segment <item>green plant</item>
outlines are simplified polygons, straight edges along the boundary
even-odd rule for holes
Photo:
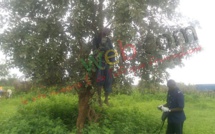
[[[26,104],[21,104],[19,96],[6,100],[0,100],[0,134],[27,134],[31,132],[33,134],[47,134],[51,133],[62,134],[76,134],[76,128],[75,124],[77,117],[77,96],[70,94],[64,94],[51,94],[46,96],[46,98],[38,98],[34,101],[30,101]],[[166,91],[153,94],[149,93],[142,94],[134,91],[131,95],[110,95],[110,105],[108,108],[105,104],[103,107],[98,107],[97,102],[93,99],[92,106],[100,118],[95,122],[88,122],[83,130],[83,134],[134,134],[154,134],[158,132],[161,124],[161,113],[163,112],[157,110],[157,106],[166,102]],[[192,94],[185,90],[185,112],[187,119],[184,124],[184,134],[210,134],[215,133],[213,124],[215,123],[214,113],[215,111],[215,99],[205,95],[205,93],[192,91]],[[29,94],[23,94],[23,99],[32,97],[34,93]],[[166,127],[166,122],[162,132],[165,133]]]
[[[15,116],[4,122],[1,122],[0,125],[1,125],[0,132],[2,134],[64,134],[68,133],[68,130],[66,128],[66,127],[60,119],[57,119],[53,120],[46,116],[36,115],[23,115],[19,114]]]
[[[45,98],[41,98],[36,100],[35,101],[22,106],[19,110],[18,112],[23,115],[27,115],[25,114],[32,115],[40,115],[47,116],[51,119],[61,119],[63,123],[67,126],[68,129],[72,129],[77,125],[75,125],[78,114],[77,103],[77,97],[69,94],[59,94],[57,95],[51,95]]]

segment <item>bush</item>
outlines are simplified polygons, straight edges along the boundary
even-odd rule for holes
[[[62,120],[62,121],[67,127],[67,128],[71,130],[71,129],[75,128],[76,124],[76,121],[78,114],[77,97],[72,95],[66,94],[60,94],[56,95],[52,95],[45,97],[45,96],[40,98],[36,97],[35,96],[34,101],[22,106],[18,111],[21,115],[33,115],[46,116],[53,120],[58,119]]]
[[[87,122],[83,131],[83,134],[125,134],[136,133],[153,133],[157,132],[161,124],[160,121],[160,117],[161,113],[157,111],[156,106],[162,102],[166,95],[162,94],[141,94],[137,92],[134,92],[130,95],[118,95],[110,96],[111,102],[110,100],[111,106],[109,107],[103,106],[102,108],[97,105],[97,101],[91,106],[98,112],[95,112],[101,116],[97,123]],[[78,115],[78,99],[76,95],[69,94],[49,94],[47,95],[43,94],[37,95],[33,92],[25,95],[22,99],[26,101],[18,110],[16,117],[12,117],[9,121],[1,124],[3,127],[0,128],[4,133],[24,133],[28,132],[35,133],[44,133],[53,127],[57,129],[49,132],[56,133],[67,133],[67,131],[74,132],[76,131],[76,122]],[[21,124],[9,131],[8,129],[13,127],[16,124]]]
[[[0,103],[1,108],[0,111],[0,134],[39,134],[56,134],[74,134],[76,130],[76,121],[78,114],[78,100],[77,95],[72,95],[71,93],[65,94],[55,94],[56,92],[51,93],[47,95],[39,95],[33,92],[23,95],[21,100],[27,100],[28,103],[21,104],[17,112],[17,106],[20,105],[20,98],[17,96],[7,100],[1,100]],[[96,101],[92,101],[92,106],[100,118],[96,123],[87,122],[83,131],[83,134],[133,134],[153,134],[158,133],[162,123],[161,120],[161,111],[157,110],[158,105],[166,103],[166,89],[164,92],[156,93],[155,94],[147,93],[142,94],[137,91],[133,91],[131,95],[127,95],[123,94],[119,95],[110,95],[110,108],[103,104],[103,107],[99,107]],[[213,125],[215,122],[214,116],[215,108],[214,104],[215,100],[208,96],[200,95],[194,93],[192,94],[187,91],[185,93],[185,113],[187,117],[184,128],[184,133],[189,134],[200,134],[205,133],[209,134],[214,133]],[[165,133],[167,123],[166,122],[161,133]]]
[[[0,123],[1,127],[0,128],[0,133],[3,134],[64,134],[68,133],[68,131],[65,126],[60,119],[53,120],[46,116],[34,115],[24,115],[18,114],[20,115],[15,116],[8,120],[4,122]]]
[[[96,109],[97,113],[101,114],[99,122],[96,124],[97,123],[88,124],[85,128],[83,133],[86,134],[135,134],[133,133],[142,134],[151,134],[158,133],[159,130],[161,126],[161,116],[162,112],[158,111],[156,107],[158,105],[164,103],[166,96],[166,94],[141,94],[137,92],[133,92],[132,95],[114,95],[114,97],[110,96],[111,100],[110,101],[111,107],[106,107],[98,108]]]
[[[105,111],[105,112],[99,122],[100,123],[93,123],[86,126],[83,132],[83,134],[136,134],[134,133],[141,134],[149,134],[158,133],[159,128],[161,124],[160,124],[159,120],[158,120],[152,116],[146,113],[143,113],[139,110],[135,108],[134,109],[126,108],[122,108],[124,109],[106,110]]]

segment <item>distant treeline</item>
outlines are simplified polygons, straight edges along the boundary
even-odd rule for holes
[[[1,79],[0,80],[0,86],[13,86],[16,81],[20,81],[16,78],[6,78],[8,79],[3,78]]]

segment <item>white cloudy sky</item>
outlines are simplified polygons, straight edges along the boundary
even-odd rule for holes
[[[181,11],[182,11],[184,15],[191,17],[199,21],[201,26],[201,29],[196,29],[197,31],[198,36],[200,45],[203,47],[203,51],[197,54],[195,54],[188,60],[184,60],[185,66],[181,68],[179,67],[174,68],[176,69],[169,70],[169,72],[171,76],[170,78],[174,79],[178,82],[183,82],[187,84],[193,84],[204,83],[202,84],[214,83],[215,85],[215,65],[214,60],[215,54],[214,49],[215,51],[215,45],[214,41],[215,37],[214,31],[215,33],[215,16],[214,18],[215,9],[214,4],[215,6],[215,0],[181,0]],[[1,57],[0,58],[0,63],[2,62],[5,57],[2,56],[1,51],[0,53]],[[12,73],[17,72],[17,70],[12,70]],[[18,72],[19,76],[21,76],[20,72],[19,74]]]
[[[192,17],[196,19],[200,22],[201,28],[202,29],[196,29],[197,31],[198,36],[199,40],[199,44],[203,47],[203,51],[197,54],[195,54],[188,60],[184,60],[185,66],[181,68],[180,67],[176,67],[175,69],[169,71],[170,75],[171,73],[171,78],[174,79],[179,82],[183,82],[187,84],[215,84],[215,65],[214,60],[215,54],[214,49],[215,51],[215,45],[214,41],[215,37],[214,31],[215,33],[215,16],[214,18],[215,9],[214,4],[215,6],[215,0],[181,0],[181,11],[186,15],[190,17]]]

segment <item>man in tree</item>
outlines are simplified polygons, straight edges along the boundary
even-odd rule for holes
[[[167,102],[165,105],[161,105],[157,107],[164,112],[168,112],[168,122],[166,134],[182,134],[183,126],[183,124],[185,120],[186,119],[185,114],[183,110],[184,106],[184,96],[183,94],[176,85],[176,82],[173,80],[168,80],[167,85],[168,87]]]
[[[108,105],[109,105],[108,98],[108,96],[112,90],[112,86],[113,78],[112,72],[110,68],[110,66],[105,59],[105,53],[110,50],[113,50],[113,47],[111,41],[108,37],[108,36],[110,33],[110,29],[106,28],[104,28],[93,40],[93,51],[95,58],[99,63],[100,64],[98,68],[96,70],[96,81],[98,88],[97,90],[98,94],[98,101],[100,106],[102,106],[101,96],[101,92],[102,88],[103,87],[105,91],[105,98],[104,102]],[[110,62],[113,62],[114,60],[114,58],[112,58],[111,57]],[[107,54],[109,55],[108,56],[112,54],[111,52]]]

